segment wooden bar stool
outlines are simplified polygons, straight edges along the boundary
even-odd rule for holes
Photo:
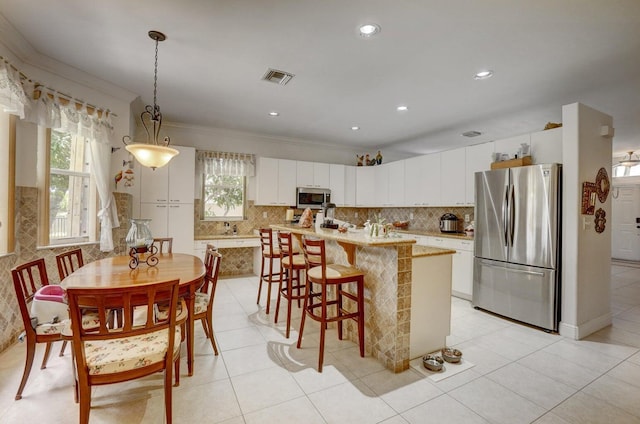
[[[320,338],[318,372],[322,372],[326,328],[328,323],[338,322],[338,337],[342,341],[342,320],[353,319],[357,322],[360,356],[364,358],[364,273],[355,267],[336,264],[326,264],[325,241],[303,238],[303,251],[307,269],[306,274],[306,293],[297,345],[300,349],[302,340],[305,321],[306,316],[320,323]],[[350,312],[344,308],[344,298],[352,300],[356,306],[356,311]],[[356,283],[356,293],[353,294],[343,289],[343,284]],[[334,299],[328,299],[328,293],[330,286],[335,287]],[[335,315],[328,316],[328,307],[335,304]],[[320,287],[320,292],[313,292],[312,283]]]
[[[302,299],[306,296],[301,290],[305,288],[305,282],[300,279],[300,271],[306,269],[306,263],[303,255],[300,255],[294,250],[292,242],[292,236],[290,232],[278,232],[278,244],[280,253],[281,273],[280,278],[282,282],[279,288],[279,294],[277,302],[274,322],[277,324],[281,297],[287,299],[287,307],[286,338],[289,338],[290,333],[291,313],[291,302],[297,300],[299,308]]]
[[[279,249],[275,248],[273,244],[273,232],[271,228],[261,228],[259,231],[261,243],[262,254],[260,278],[257,300],[258,305],[260,302],[260,298],[263,282],[269,283],[268,284],[266,310],[267,315],[270,311],[271,287],[274,284],[281,285],[282,279],[280,270],[277,270],[274,274],[274,264],[275,260],[280,258],[280,253]],[[265,265],[268,265],[268,272],[265,274]]]

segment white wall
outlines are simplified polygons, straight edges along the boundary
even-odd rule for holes
[[[609,221],[603,233],[596,233],[594,227],[594,215],[581,215],[581,203],[582,183],[588,181],[595,182],[598,170],[603,166],[610,174],[612,151],[612,139],[600,135],[602,126],[614,127],[612,117],[578,103],[563,106],[563,194],[562,309],[561,315],[560,334],[575,339],[580,339],[611,324],[610,299],[611,231],[611,203],[610,194],[604,204],[596,200],[596,209],[603,208]]]

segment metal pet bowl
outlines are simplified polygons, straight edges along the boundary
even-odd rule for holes
[[[462,352],[460,350],[452,348],[446,347],[441,350],[441,353],[444,360],[450,363],[456,363],[460,362],[462,356]]]
[[[426,355],[422,358],[424,367],[432,371],[440,371],[442,370],[444,361],[443,360],[440,356],[432,355]]]

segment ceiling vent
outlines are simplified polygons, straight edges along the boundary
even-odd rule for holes
[[[294,76],[293,74],[278,70],[273,69],[269,69],[262,78],[263,80],[281,85],[286,85]]]
[[[469,131],[462,133],[463,136],[468,137],[473,137],[480,136],[482,133],[478,131],[472,130],[473,131]]]

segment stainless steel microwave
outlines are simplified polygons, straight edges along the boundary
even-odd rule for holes
[[[297,187],[296,191],[296,207],[299,209],[304,209],[308,208],[313,209],[321,209],[324,202],[328,203],[331,201],[330,196],[330,189]]]

